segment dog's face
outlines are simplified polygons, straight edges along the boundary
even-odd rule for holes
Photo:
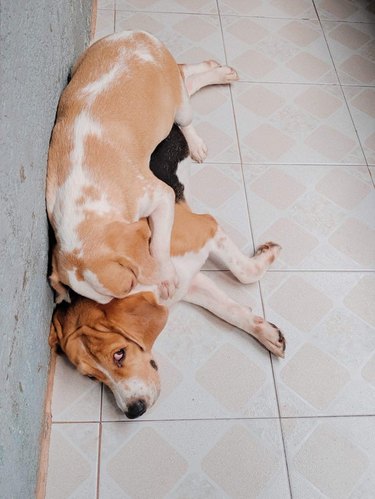
[[[62,304],[57,307],[54,313],[49,340],[51,348],[61,347],[69,359],[82,374],[96,379],[106,384],[112,391],[119,407],[127,417],[132,419],[141,416],[157,399],[160,389],[160,382],[156,364],[152,356],[151,349],[156,338],[165,325],[168,314],[167,309],[157,303],[152,293],[140,293],[118,300],[114,299],[109,304],[101,305],[85,298],[76,298],[72,304]]]

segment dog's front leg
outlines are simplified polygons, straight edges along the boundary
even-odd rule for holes
[[[174,218],[174,214],[175,196],[174,191],[164,184],[160,183],[157,190],[158,194],[152,210],[148,215],[148,219],[151,231],[150,252],[157,262],[160,279],[159,288],[160,294],[163,299],[167,299],[172,297],[178,285],[178,277],[170,256],[171,235]]]
[[[243,330],[253,336],[277,357],[284,357],[285,345],[285,338],[278,328],[261,317],[252,314],[251,309],[241,305],[232,300],[213,283],[210,279],[200,272],[194,278],[187,293],[183,299],[189,302],[200,306],[208,310],[225,321]]]

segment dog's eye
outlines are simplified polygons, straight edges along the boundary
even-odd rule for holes
[[[126,355],[125,349],[120,349],[114,353],[113,357],[115,364],[119,367],[121,367]]]

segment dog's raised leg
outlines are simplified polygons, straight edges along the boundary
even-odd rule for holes
[[[243,330],[251,335],[261,343],[272,353],[278,357],[284,357],[285,345],[285,339],[280,330],[274,325],[266,321],[261,317],[252,314],[251,309],[237,303],[230,298],[215,285],[207,276],[201,272],[196,275],[192,281],[189,289],[183,300],[200,306],[208,310],[225,321]]]
[[[180,64],[179,68],[184,81],[185,91],[184,100],[175,117],[175,121],[180,127],[188,143],[191,157],[199,163],[203,162],[207,155],[207,148],[203,140],[200,138],[192,124],[192,110],[189,97],[195,93],[204,86],[216,84],[227,84],[238,79],[238,76],[235,70],[226,66],[220,66],[220,64],[214,61],[206,61],[195,64]]]
[[[172,297],[178,285],[178,280],[176,271],[170,256],[171,235],[174,218],[175,194],[173,190],[163,182],[154,177],[149,194],[149,206],[147,211],[142,215],[148,217],[149,225],[151,230],[150,251],[151,255],[157,262],[159,276],[161,280],[159,284],[160,295],[164,300]]]
[[[271,242],[265,243],[258,248],[254,256],[250,258],[244,255],[219,226],[214,239],[214,245],[209,255],[219,258],[228,268],[239,281],[245,284],[253,283],[261,279],[267,270],[277,257],[281,249],[278,244]]]
[[[186,64],[180,65],[180,68],[184,77],[185,84],[189,97],[205,86],[219,84],[228,84],[239,79],[237,72],[232,68],[228,66],[221,66],[217,61],[209,60],[211,61],[206,61],[196,64]]]

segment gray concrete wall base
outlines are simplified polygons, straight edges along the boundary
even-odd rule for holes
[[[28,499],[34,496],[38,469],[39,447],[47,376],[50,353],[47,341],[53,302],[47,279],[48,249],[48,232],[44,198],[47,152],[59,96],[66,83],[69,71],[76,57],[88,45],[92,4],[91,0],[0,0],[0,113],[1,117],[0,144],[0,353],[0,496],[9,499]]]

